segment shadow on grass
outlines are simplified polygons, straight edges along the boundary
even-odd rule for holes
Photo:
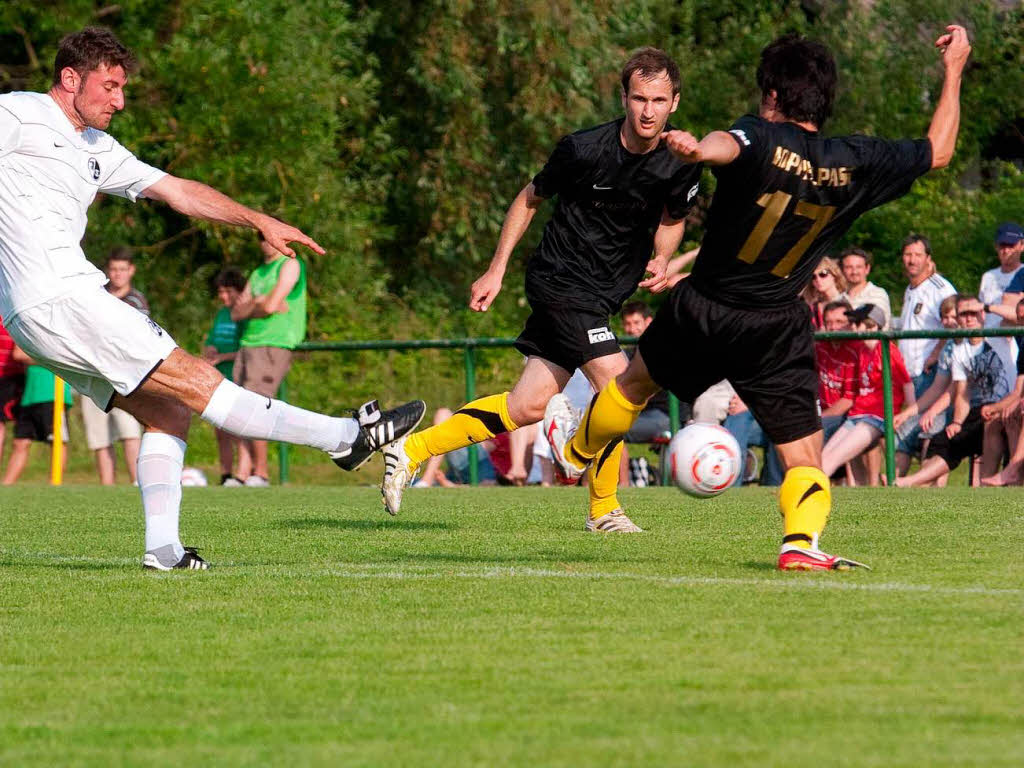
[[[451,530],[456,527],[445,522],[439,521],[431,521],[379,519],[374,520],[362,519],[308,518],[282,520],[276,527],[294,530],[311,530],[326,529],[364,531],[393,529],[414,531],[419,530]]]
[[[542,564],[556,570],[570,570],[574,564],[607,563],[627,563],[634,564],[648,562],[634,557],[624,558],[610,558],[599,554],[573,553],[569,555],[565,553],[529,552],[520,554],[500,555],[474,555],[432,552],[434,553],[408,553],[397,558],[395,562],[423,562],[463,564],[479,564],[500,566],[522,564],[538,565]]]
[[[64,560],[58,560],[48,561],[40,558],[24,559],[15,558],[0,561],[0,568],[10,567],[27,568],[41,568],[53,570],[82,571],[117,571],[132,567],[140,569],[139,565],[131,566],[122,562],[112,562],[108,563],[100,562],[79,562]]]
[[[777,562],[765,560],[763,561],[748,561],[742,564],[742,567],[751,570],[762,571],[760,572],[769,571],[777,571]]]

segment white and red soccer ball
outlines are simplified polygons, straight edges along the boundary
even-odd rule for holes
[[[709,497],[718,495],[733,485],[743,469],[743,459],[740,455],[738,443],[729,431],[716,424],[698,422],[686,426],[673,437],[669,445],[668,456],[674,482],[681,490],[695,497]]]

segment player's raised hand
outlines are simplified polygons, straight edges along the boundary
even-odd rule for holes
[[[649,261],[646,267],[646,271],[650,276],[641,281],[638,287],[647,289],[653,293],[660,293],[669,287],[667,276],[667,257],[657,257]]]
[[[322,255],[326,252],[318,243],[295,227],[267,215],[257,227],[268,244],[284,256],[294,257],[295,253],[288,243],[298,243],[306,246],[316,253]]]
[[[502,286],[502,274],[488,270],[472,284],[469,306],[472,311],[485,312],[493,302],[494,299],[500,291]]]
[[[679,130],[661,133],[661,139],[665,142],[668,149],[680,159],[689,162],[699,162],[701,159],[699,152],[699,143],[698,139],[688,132]]]
[[[942,49],[943,61],[946,68],[959,72],[963,70],[971,50],[971,46],[965,28],[959,25],[948,25],[946,29],[946,33],[940,36],[935,43],[936,47]]]

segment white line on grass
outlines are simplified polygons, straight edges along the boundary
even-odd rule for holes
[[[774,578],[749,578],[706,576],[670,576],[629,572],[574,571],[524,567],[483,566],[478,569],[439,569],[435,567],[404,564],[400,567],[385,563],[377,564],[295,565],[244,563],[215,560],[211,566],[215,574],[221,568],[228,572],[253,569],[289,578],[303,578],[323,575],[349,579],[429,580],[441,579],[492,580],[525,578],[589,580],[628,580],[669,587],[686,587],[747,586],[786,589],[811,589],[918,593],[942,595],[1024,596],[1024,588],[996,588],[984,586],[950,587],[892,582],[877,582],[849,581],[844,574],[780,574]],[[137,558],[106,558],[60,555],[42,552],[19,551],[0,548],[0,555],[72,565],[77,563],[117,565],[139,565]],[[853,578],[871,578],[867,575],[859,574]]]

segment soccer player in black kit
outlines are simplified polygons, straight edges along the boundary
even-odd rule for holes
[[[728,132],[714,131],[701,140],[679,130],[665,136],[669,149],[684,161],[708,163],[717,179],[705,236],[691,277],[677,285],[644,335],[630,366],[598,395],[574,433],[575,424],[555,424],[556,454],[566,470],[579,472],[610,442],[626,432],[650,395],[665,387],[687,402],[716,381],[727,377],[776,447],[787,471],[779,496],[785,531],[777,567],[786,570],[846,570],[863,564],[819,551],[817,542],[831,509],[829,481],[821,470],[822,441],[810,316],[798,296],[822,256],[863,212],[903,195],[919,175],[949,164],[958,132],[960,80],[971,47],[964,28],[951,25],[935,44],[942,49],[946,79],[926,139],[893,141],[863,136],[825,138],[818,131],[831,112],[836,80],[835,62],[825,46],[794,36],[781,37],[763,50],[756,77],[762,94],[760,114],[741,117]]]
[[[626,368],[626,361],[608,321],[639,285],[656,292],[667,288],[666,265],[682,239],[685,217],[697,193],[702,164],[679,160],[660,139],[679,100],[679,70],[673,60],[660,50],[647,47],[635,53],[621,72],[623,118],[561,138],[542,171],[517,196],[507,212],[491,267],[471,287],[470,308],[485,312],[500,290],[508,260],[544,199],[558,197],[557,206],[527,267],[526,292],[532,311],[515,347],[529,359],[513,391],[474,400],[440,424],[393,443],[385,455],[384,502],[391,515],[398,512],[404,488],[424,460],[540,420],[551,397],[562,390],[576,368],[581,368],[598,391]],[[607,532],[640,531],[621,510],[616,494],[622,442],[607,446],[589,469],[590,506],[586,530]]]

